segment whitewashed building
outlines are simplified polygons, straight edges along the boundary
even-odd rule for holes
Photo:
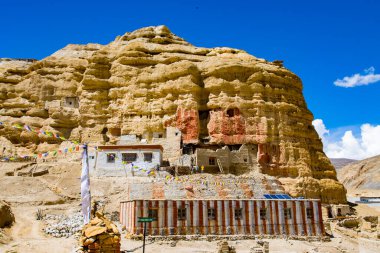
[[[139,145],[112,145],[98,146],[95,151],[89,153],[90,174],[96,176],[126,177],[133,176],[146,176],[159,168],[162,162],[163,147],[160,145],[141,144]]]

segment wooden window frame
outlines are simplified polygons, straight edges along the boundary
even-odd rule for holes
[[[107,163],[115,163],[116,157],[116,153],[107,153],[106,155]],[[112,156],[112,160],[111,158]]]
[[[136,161],[138,156],[137,157],[137,153],[122,153],[122,161],[125,162],[134,162]],[[128,156],[132,156],[130,155],[134,155],[134,160],[132,160],[128,159]]]
[[[186,220],[187,212],[186,208],[178,208],[177,211],[177,219],[180,220]]]

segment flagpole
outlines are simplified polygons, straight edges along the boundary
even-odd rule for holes
[[[91,202],[90,183],[89,170],[88,149],[88,145],[84,143],[83,148],[82,163],[81,184],[81,194],[82,208],[82,212],[84,221],[84,225],[85,224],[89,223],[90,219],[91,211]]]

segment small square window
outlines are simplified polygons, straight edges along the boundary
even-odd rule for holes
[[[242,208],[236,208],[234,213],[235,215],[235,220],[243,219],[242,218]]]
[[[284,215],[285,219],[291,219],[292,217],[291,212],[291,208],[286,208],[282,211],[284,211]]]
[[[94,156],[90,156],[90,159],[94,159],[95,157]]]
[[[148,217],[153,218],[155,220],[157,220],[158,216],[158,209],[156,208],[151,208],[153,209],[149,209],[148,212]]]
[[[158,134],[158,138],[163,138],[163,134]]]
[[[152,162],[153,154],[151,153],[144,153],[144,161],[148,162]]]
[[[266,208],[260,208],[260,219],[265,220],[266,219],[266,215],[267,211]]]
[[[208,211],[208,219],[213,220],[215,220],[215,209],[213,208],[209,208]]]
[[[306,215],[308,219],[313,219],[313,210],[310,208],[306,208]]]
[[[137,160],[137,153],[122,153],[122,161],[125,162],[133,162]]]
[[[243,159],[245,163],[246,162],[249,160],[246,158]]]
[[[178,208],[177,213],[177,219],[180,220],[185,220],[186,218],[186,208]]]
[[[213,165],[211,166],[216,165],[216,158],[214,157],[209,157],[209,165]]]
[[[114,153],[108,153],[107,156],[107,163],[115,163],[115,158],[116,154]]]

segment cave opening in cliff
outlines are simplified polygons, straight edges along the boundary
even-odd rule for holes
[[[237,151],[241,148],[242,144],[236,144],[234,145],[227,145],[231,152],[232,151]]]
[[[79,99],[76,97],[66,97],[64,101],[64,106],[67,107],[74,108],[78,108],[79,106]]]
[[[198,111],[199,121],[200,131],[199,135],[200,139],[204,139],[204,138],[209,136],[209,134],[208,130],[207,125],[210,119],[210,110],[208,109],[206,110],[200,110]]]
[[[190,155],[194,154],[195,146],[192,144],[184,144],[182,148],[182,154],[183,154],[186,155],[184,154]]]
[[[226,112],[228,117],[233,117],[237,115],[238,115],[239,111],[237,108],[229,108]]]
[[[108,132],[108,128],[106,127],[104,127],[101,132],[101,134],[106,134]]]

